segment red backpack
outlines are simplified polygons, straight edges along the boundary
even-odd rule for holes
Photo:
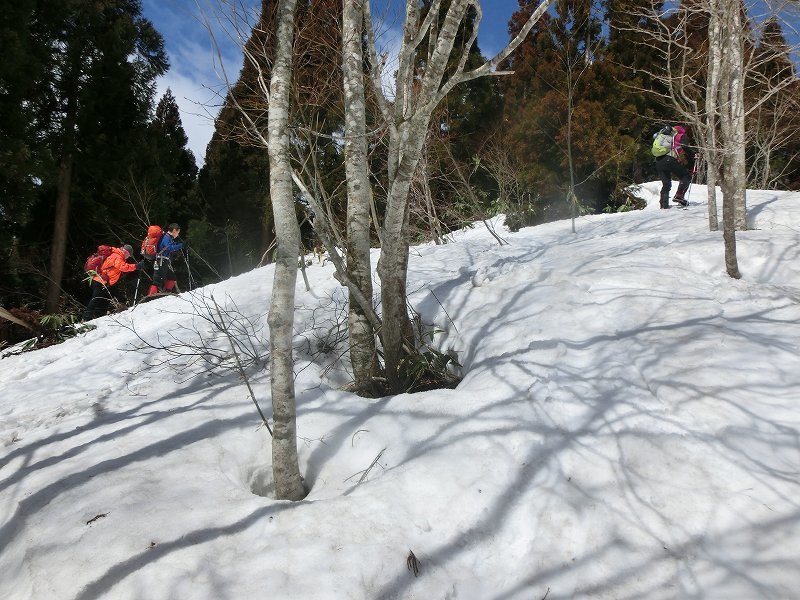
[[[164,233],[161,227],[157,225],[152,225],[148,227],[147,235],[142,243],[140,252],[143,257],[149,260],[154,260],[158,252],[158,245]]]
[[[88,257],[84,265],[84,271],[88,273],[89,272],[99,273],[100,268],[104,262],[111,254],[113,250],[113,246],[104,245],[100,245],[95,253]]]

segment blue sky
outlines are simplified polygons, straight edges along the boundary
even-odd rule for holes
[[[180,108],[182,121],[189,139],[189,146],[200,165],[204,161],[205,148],[213,132],[213,122],[226,89],[220,67],[224,66],[229,79],[235,81],[242,64],[242,55],[238,45],[231,41],[219,24],[221,8],[234,3],[248,7],[252,12],[252,19],[256,19],[261,0],[143,0],[144,15],[152,22],[164,38],[171,65],[170,71],[158,83],[159,97],[169,86],[175,96]],[[482,5],[484,14],[479,30],[479,46],[485,56],[494,56],[508,41],[507,25],[511,16],[519,7],[518,0],[483,0]],[[385,20],[388,42],[399,37],[403,0],[372,0],[373,17],[387,13]],[[800,1],[793,10],[783,12],[782,26],[791,45],[799,44]],[[201,7],[216,30],[215,37],[219,45],[219,54],[215,48],[201,17]],[[766,0],[758,12],[766,15],[780,0]],[[221,53],[222,66],[219,59]]]
[[[206,0],[143,0],[144,16],[151,21],[164,38],[171,66],[170,71],[158,83],[158,97],[169,87],[175,96],[181,110],[181,118],[189,140],[189,145],[200,165],[203,161],[206,146],[213,132],[213,120],[218,111],[221,96],[225,91],[217,52],[213,47],[210,35],[201,21],[199,4],[207,15],[211,15],[209,21],[215,22],[213,16],[223,2]],[[479,30],[479,44],[484,55],[492,55],[501,49],[508,39],[507,26],[510,17],[519,6],[517,0],[490,0],[482,2],[484,15]],[[242,55],[237,45],[229,41],[227,36],[218,26],[216,38],[219,42],[223,63],[229,78],[235,80],[241,67]],[[255,12],[260,8],[261,0],[239,0]],[[387,0],[372,0],[373,13],[378,14]],[[389,27],[399,29],[399,18],[387,20]],[[388,0],[390,7],[398,0]]]

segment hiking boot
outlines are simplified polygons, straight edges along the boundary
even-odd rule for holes
[[[670,206],[668,205],[664,206],[666,205],[662,205],[661,204],[660,209],[664,210],[666,209],[670,209]]]
[[[688,201],[681,197],[677,197],[673,198],[673,202],[675,202],[679,204],[684,207],[688,205]]]

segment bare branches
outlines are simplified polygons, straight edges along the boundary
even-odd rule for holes
[[[345,482],[356,477],[358,475],[360,475],[359,479],[356,485],[363,483],[368,478],[369,474],[374,467],[379,464],[379,461],[387,448],[383,448],[376,456],[371,463],[367,468],[354,474],[346,479],[345,478]]]
[[[396,126],[392,117],[391,105],[384,92],[382,80],[382,72],[386,62],[386,53],[379,58],[377,52],[377,43],[371,15],[370,2],[364,2],[364,23],[367,39],[367,49],[370,67],[371,84],[382,116],[387,125],[391,130],[392,134],[397,134]]]
[[[223,326],[223,331],[228,340],[235,359],[236,369],[245,383],[252,401],[270,435],[273,435],[272,430],[256,399],[244,366],[237,350],[238,339],[233,336],[229,328]],[[212,294],[211,299],[216,310],[216,316],[215,323],[225,323],[225,315],[216,300]]]
[[[149,184],[148,178],[142,179],[134,175],[132,168],[127,169],[128,180],[124,183],[117,181],[112,183],[110,187],[110,193],[121,201],[129,205],[136,219],[144,229],[152,222],[150,218],[150,211],[154,201],[155,193]]]
[[[439,92],[437,102],[444,98],[457,84],[488,75],[504,75],[510,73],[506,71],[497,71],[496,68],[522,43],[536,23],[550,6],[553,0],[542,0],[538,7],[534,10],[528,20],[517,35],[500,52],[477,68],[468,72],[463,71],[464,63],[460,63],[460,67],[442,88]],[[469,1],[478,11],[478,22],[482,14],[477,0]],[[477,36],[477,22],[473,35]]]
[[[179,296],[174,299],[184,303],[192,316],[190,326],[179,324],[169,330],[158,332],[155,339],[145,339],[132,325],[118,321],[119,325],[133,332],[138,341],[127,350],[147,354],[145,368],[157,371],[169,368],[189,379],[199,374],[210,373],[219,375],[231,371],[262,369],[266,366],[268,353],[265,346],[260,340],[263,336],[263,323],[258,319],[253,319],[243,314],[229,297],[223,310],[216,307],[216,300],[198,291],[185,296]],[[185,310],[175,310],[175,314],[185,315]]]
[[[314,220],[315,227],[329,253],[330,258],[336,270],[337,277],[342,284],[346,286],[351,295],[359,304],[376,331],[381,331],[381,321],[374,309],[371,302],[361,292],[359,288],[348,276],[345,261],[334,242],[332,233],[326,220],[322,217]],[[314,203],[314,207],[318,217],[323,213],[314,195],[310,193],[302,178],[296,172],[292,174],[294,182],[305,196]]]
[[[245,384],[250,398],[269,433],[273,434],[267,418],[261,409],[250,382],[249,371],[256,367],[259,371],[266,366],[268,352],[260,340],[263,328],[262,324],[251,319],[243,314],[229,296],[225,306],[221,307],[213,295],[207,296],[201,293],[192,293],[186,298],[178,298],[191,307],[191,326],[179,325],[165,332],[157,333],[155,339],[145,339],[132,324],[117,323],[133,333],[138,341],[127,350],[146,354],[145,366],[150,372],[169,368],[189,379],[208,373],[219,375],[232,371],[238,374]],[[177,310],[175,314],[186,314]]]

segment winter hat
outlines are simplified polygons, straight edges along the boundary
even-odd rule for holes
[[[121,249],[122,249],[126,259],[131,258],[133,254],[133,249],[131,245],[127,244],[123,245]]]

